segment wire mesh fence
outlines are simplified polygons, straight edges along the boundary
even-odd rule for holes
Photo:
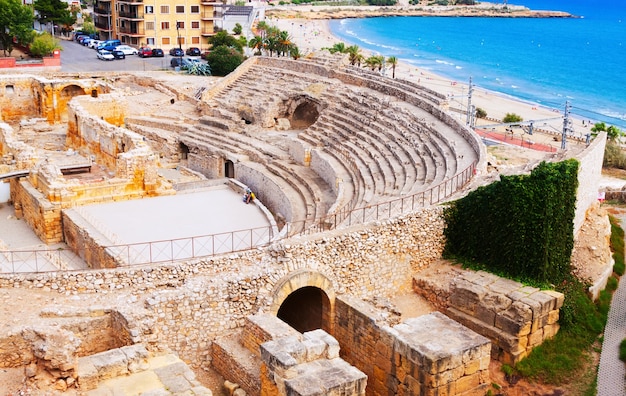
[[[61,248],[57,249],[0,251],[0,273],[35,273],[61,271],[86,270],[89,257],[104,256],[117,267],[170,262],[193,259],[249,250],[268,245],[280,236],[275,235],[271,226],[233,231],[216,234],[127,244],[119,244],[75,251]],[[370,206],[336,212],[317,221],[290,222],[286,224],[287,230],[281,233],[282,237],[296,235],[310,234],[348,226],[387,219],[413,212],[420,208],[441,202],[455,193],[467,183],[474,174],[476,163],[472,163],[469,167],[451,178],[427,190],[408,196]]]

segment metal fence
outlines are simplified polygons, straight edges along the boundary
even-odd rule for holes
[[[75,252],[69,249],[0,251],[0,273],[30,273],[79,270],[87,269],[83,258],[104,253],[119,267],[155,263],[173,262],[249,250],[265,246],[281,236],[276,235],[271,226],[208,235],[138,243],[114,245]],[[474,174],[476,163],[472,163],[469,167],[447,180],[427,190],[408,196],[370,206],[337,212],[314,222],[310,221],[293,222],[286,224],[286,232],[281,232],[282,236],[303,235],[385,219],[412,212],[419,208],[439,203],[454,194],[468,182]]]

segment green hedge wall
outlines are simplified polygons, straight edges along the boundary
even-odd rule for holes
[[[501,176],[501,181],[480,188],[461,199],[452,203],[445,211],[446,227],[444,232],[447,239],[444,251],[445,256],[482,264],[490,270],[516,278],[555,283],[561,282],[570,270],[570,258],[573,245],[573,224],[578,183],[577,175],[579,164],[577,160],[572,159],[557,163],[542,163],[533,170],[530,175]]]

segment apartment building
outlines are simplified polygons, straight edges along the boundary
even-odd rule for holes
[[[190,47],[207,48],[207,38],[215,33],[216,21],[222,20],[221,7],[222,3],[212,0],[96,0],[94,4],[93,20],[101,39],[117,38],[127,45],[159,47],[166,50],[180,45],[183,49]]]

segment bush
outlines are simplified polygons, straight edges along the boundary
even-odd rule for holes
[[[620,276],[624,274],[625,267],[624,258],[625,253],[624,248],[624,230],[620,227],[618,219],[613,216],[608,216],[611,224],[611,235],[610,242],[611,248],[613,252],[613,257],[615,262],[613,270],[616,274]]]
[[[622,169],[626,169],[626,156],[620,146],[620,145],[612,141],[607,141],[604,154],[603,163],[603,167],[610,167]]]
[[[225,76],[237,68],[244,60],[244,56],[236,50],[228,47],[224,45],[220,45],[213,49],[206,57],[207,61],[210,66],[212,75],[217,76]]]
[[[446,243],[444,249],[444,256],[462,261],[480,263],[489,271],[526,281],[557,284],[565,279],[570,271],[570,258],[573,245],[573,227],[574,211],[578,181],[577,177],[579,163],[574,159],[556,163],[542,163],[533,170],[530,175],[510,176],[501,176],[501,181],[479,188],[453,203],[444,210]]]
[[[502,121],[505,123],[510,123],[519,122],[523,121],[523,118],[520,116],[514,113],[507,113],[503,119]]]
[[[479,107],[477,107],[476,110],[476,117],[479,118],[486,118],[487,116],[487,111]]]
[[[625,339],[620,343],[619,352],[619,357],[621,361],[626,362],[626,339]]]
[[[234,28],[233,29],[233,33],[236,35],[240,35],[242,32],[242,25],[240,23],[236,23]]]
[[[48,33],[45,32],[37,35],[30,46],[30,54],[35,57],[39,57],[50,56],[53,51],[57,49],[62,49],[59,41]]]

